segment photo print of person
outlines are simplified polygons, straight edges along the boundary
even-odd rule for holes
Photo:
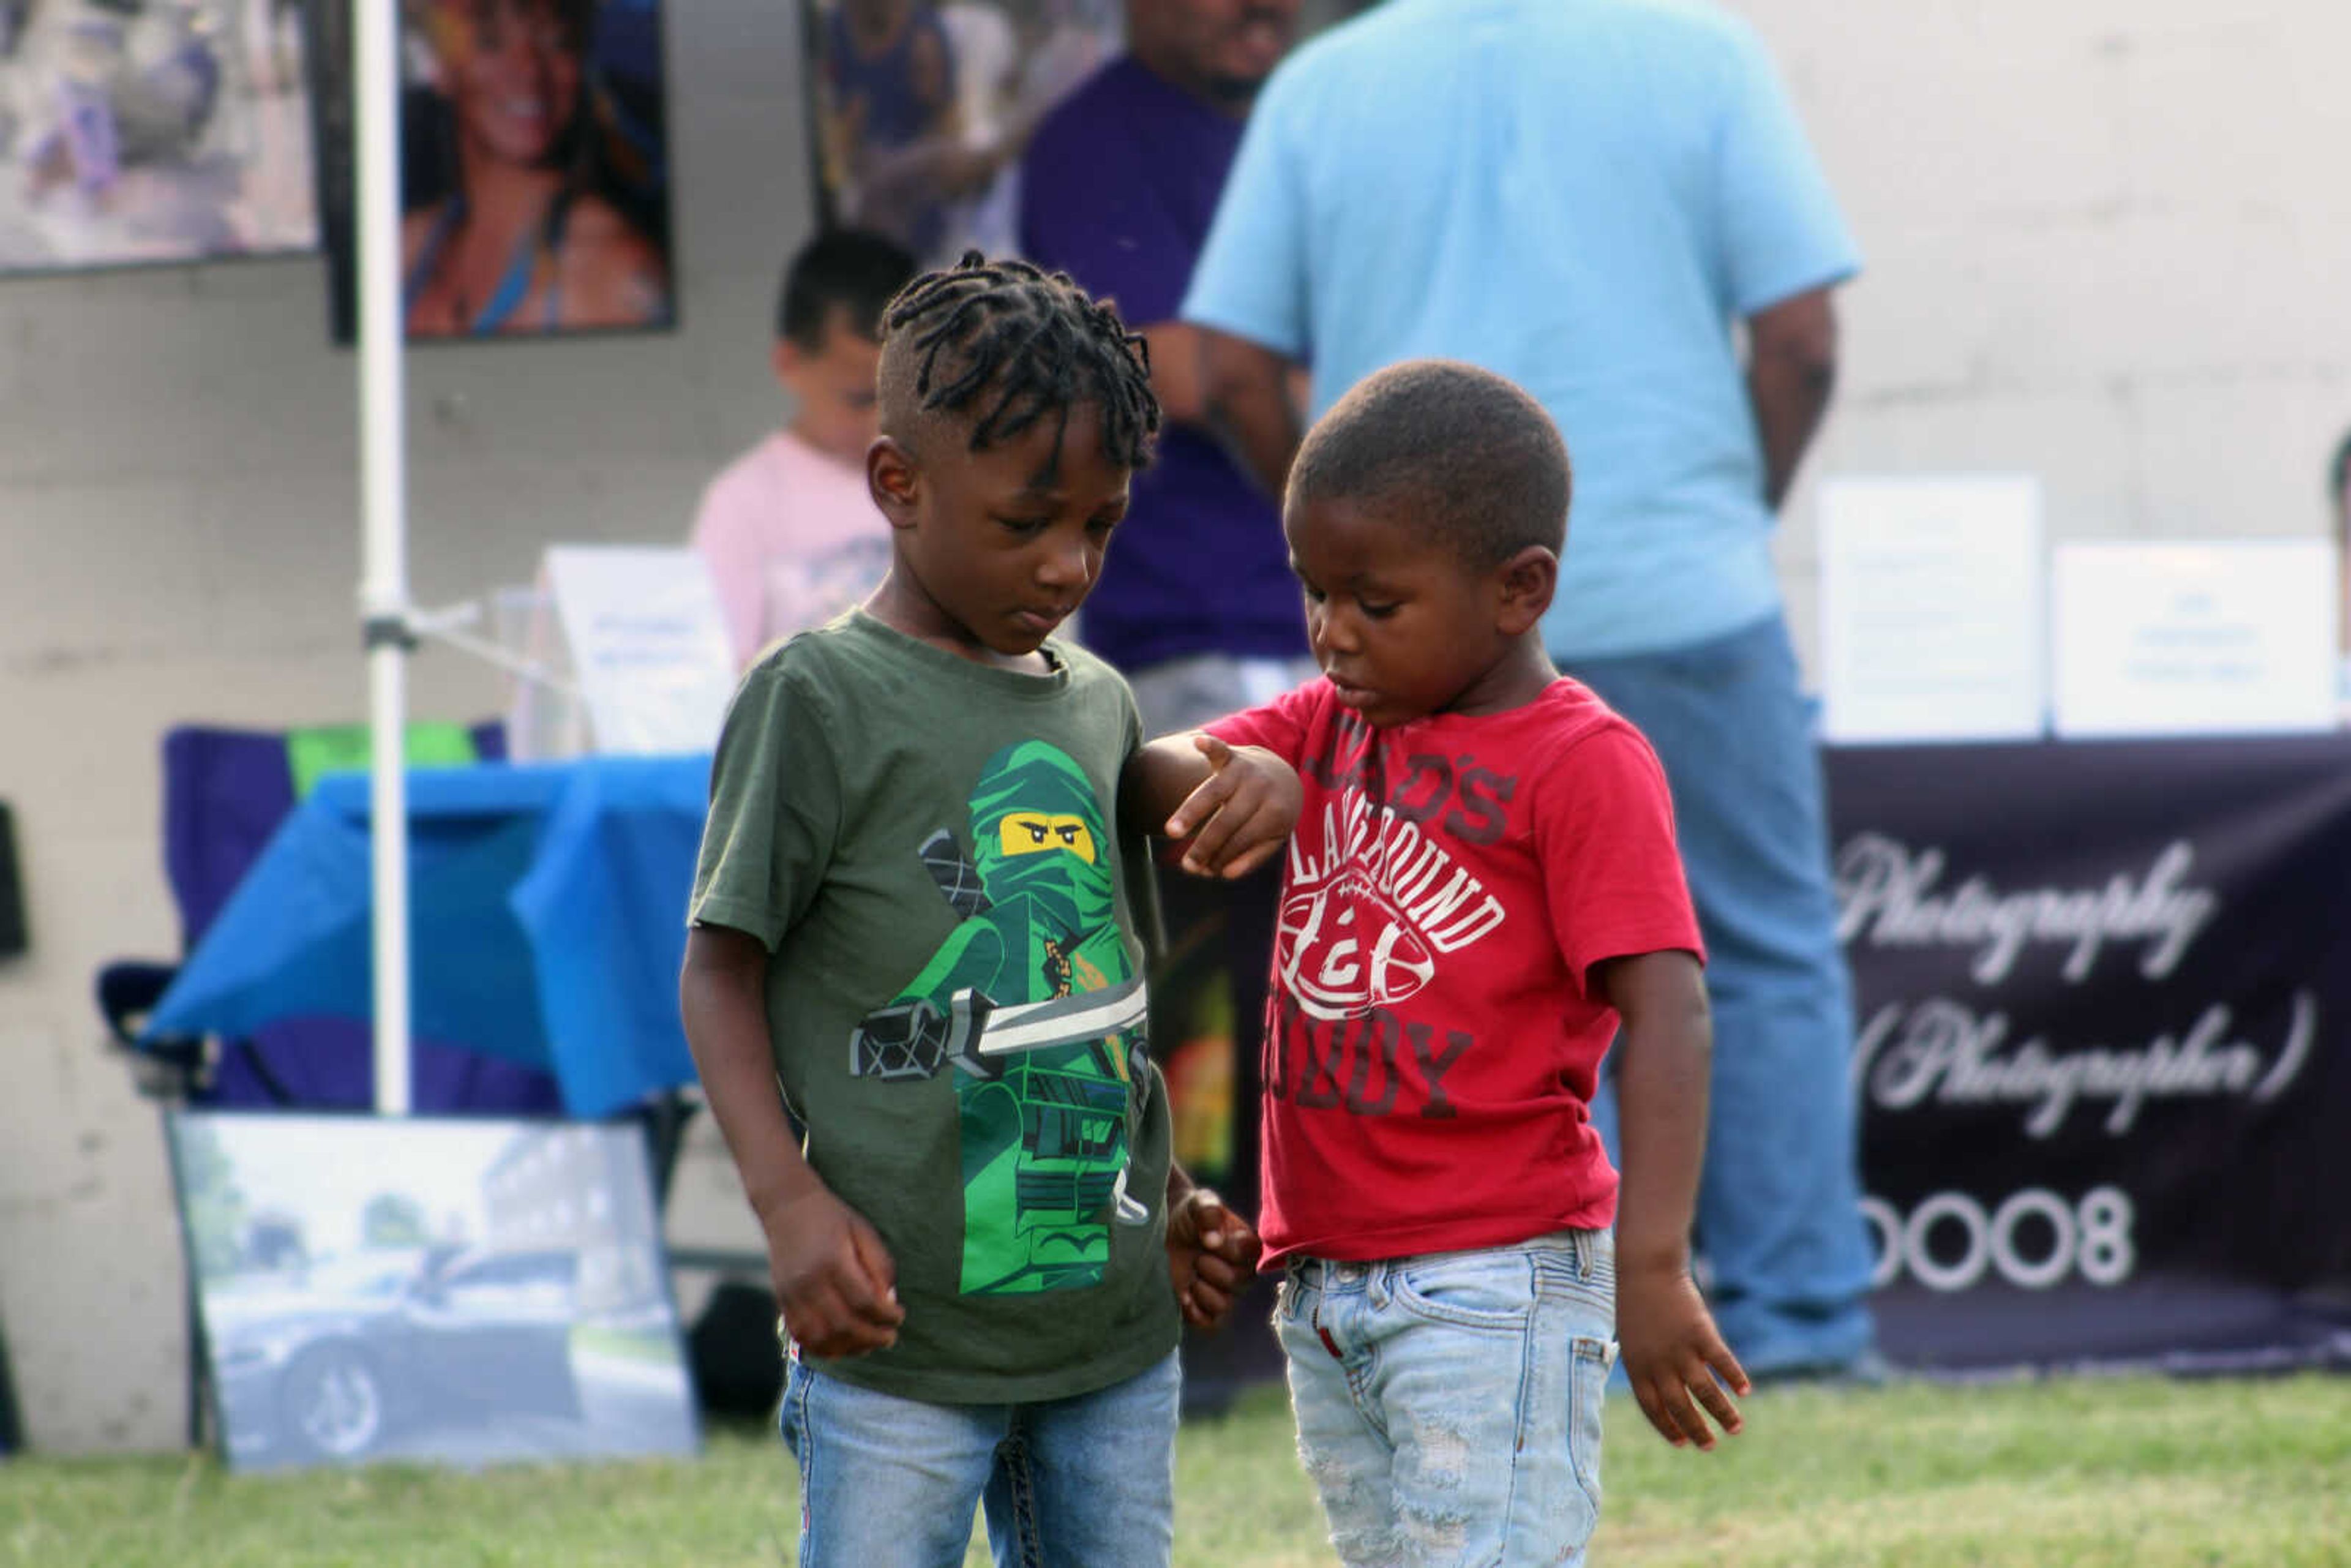
[[[875,229],[906,246],[927,266],[948,265],[967,247],[999,256],[1015,252],[1018,162],[1038,120],[1118,50],[1121,34],[1119,0],[803,0],[818,192],[822,221]]]
[[[657,0],[401,0],[402,306],[410,341],[667,328],[674,323],[661,2]],[[357,308],[351,92],[348,79],[350,0],[312,0],[320,70],[321,201],[330,257],[330,321],[337,342],[353,340]]]
[[[319,228],[299,0],[0,0],[0,273],[81,269],[305,251],[318,245]]]

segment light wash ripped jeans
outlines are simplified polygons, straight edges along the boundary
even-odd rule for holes
[[[1359,1263],[1290,1259],[1276,1311],[1305,1467],[1319,1490],[1338,1553],[1349,1568],[1436,1568],[1581,1563],[1599,1514],[1602,1404],[1614,1354],[1614,1246],[1609,1231],[1562,1231],[1510,1247]]]

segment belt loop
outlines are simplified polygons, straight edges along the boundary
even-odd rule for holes
[[[1594,1232],[1588,1229],[1578,1229],[1573,1232],[1580,1279],[1588,1282],[1593,1277],[1596,1268]]]

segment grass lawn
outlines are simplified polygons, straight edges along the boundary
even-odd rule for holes
[[[1749,1435],[1708,1457],[1672,1451],[1649,1434],[1628,1402],[1611,1405],[1605,1522],[1593,1557],[1600,1566],[1878,1564],[1940,1568],[1967,1564],[2351,1565],[2351,1378],[2304,1377],[2248,1382],[2098,1379],[1964,1388],[1900,1384],[1880,1391],[1770,1390],[1750,1401]],[[0,1564],[9,1568],[746,1568],[790,1563],[797,1511],[789,1463],[769,1436],[739,1428],[716,1431],[700,1462],[507,1469],[466,1476],[404,1467],[278,1478],[230,1478],[209,1458],[0,1461]],[[1176,1562],[1208,1568],[1327,1564],[1318,1511],[1295,1463],[1281,1396],[1270,1388],[1243,1399],[1227,1417],[1188,1425],[1180,1442]]]

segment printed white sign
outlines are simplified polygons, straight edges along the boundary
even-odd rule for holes
[[[731,650],[705,561],[690,549],[661,547],[564,546],[547,550],[547,574],[575,679],[585,701],[594,749],[603,754],[655,755],[709,751],[715,745],[735,683]]]
[[[1828,738],[1845,743],[2038,737],[2045,727],[2041,492],[2032,476],[1834,478],[1823,485],[1820,502],[1823,724]]]
[[[2060,734],[2078,737],[2179,733],[2240,733],[2325,729],[2335,724],[2336,571],[2332,546],[2314,540],[2241,540],[2222,542],[2068,544],[2057,549],[2054,577],[2055,720]]]

